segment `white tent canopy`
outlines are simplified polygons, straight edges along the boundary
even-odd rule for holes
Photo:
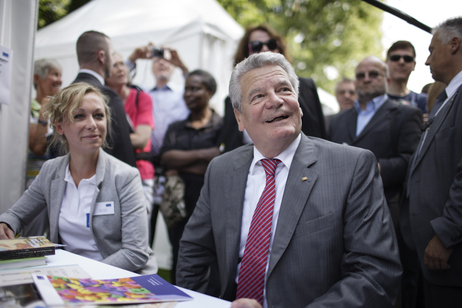
[[[116,50],[126,57],[137,47],[145,45],[151,42],[158,46],[166,46],[176,49],[183,61],[190,70],[200,68],[208,71],[216,78],[218,85],[218,91],[210,103],[218,112],[222,112],[224,99],[228,92],[228,84],[232,68],[233,56],[238,42],[243,34],[243,30],[215,0],[173,0],[169,1],[157,0],[94,0],[58,21],[42,29],[37,32],[36,41],[35,59],[44,58],[56,58],[63,67],[63,86],[71,83],[77,74],[78,68],[75,48],[78,37],[87,30],[94,30],[102,32],[110,37]],[[139,60],[137,64],[137,74],[132,82],[144,88],[152,88],[156,83],[151,73],[151,60]],[[180,70],[176,70],[171,82],[177,87],[182,88],[184,80]]]

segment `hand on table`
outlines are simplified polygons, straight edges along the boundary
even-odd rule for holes
[[[14,237],[14,232],[4,223],[0,223],[0,239],[13,239]]]

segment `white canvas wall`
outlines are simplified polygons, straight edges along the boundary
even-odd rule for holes
[[[28,135],[28,130],[32,77],[33,50],[38,0],[0,0],[0,45],[13,50],[10,105],[0,105],[0,213],[4,212],[16,202],[24,191],[25,182]]]
[[[63,86],[70,84],[77,74],[78,66],[75,49],[75,44],[79,36],[87,30],[95,30],[107,34],[111,39],[116,50],[126,57],[137,47],[147,44],[151,42],[159,46],[167,46],[178,50],[180,56],[190,70],[199,68],[209,71],[216,78],[218,85],[218,91],[211,101],[211,105],[221,114],[224,100],[227,94],[229,79],[232,69],[232,59],[238,43],[244,31],[215,0],[173,0],[169,1],[159,0],[93,0],[84,6],[56,22],[44,28],[37,32],[35,59],[47,57],[57,59],[63,67]],[[155,84],[151,71],[151,60],[139,60],[137,64],[137,74],[133,83],[145,88],[152,88]],[[184,80],[181,71],[177,69],[172,79],[174,87],[182,88]]]

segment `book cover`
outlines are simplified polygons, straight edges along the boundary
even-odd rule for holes
[[[193,300],[190,296],[169,283],[156,274],[118,279],[82,279],[40,275],[33,274],[33,280],[42,297],[46,304],[50,306],[63,305],[92,305],[135,304],[150,303],[172,301],[180,301]]]
[[[41,236],[39,237],[32,237],[22,238],[8,239],[0,240],[0,260],[19,259],[23,258],[40,257],[47,255],[55,255],[55,245],[49,241],[46,237]]]
[[[86,272],[78,265],[72,265],[52,266],[47,266],[36,268],[33,267],[0,271],[0,287],[5,286],[18,285],[30,283],[33,284],[34,282],[31,274],[37,274],[55,276],[65,277],[84,278],[91,278],[91,276]]]
[[[46,265],[46,257],[34,257],[32,258],[15,259],[5,260],[0,260],[0,270],[13,269],[36,266]]]
[[[37,292],[33,283],[18,285],[10,286],[0,286],[0,307],[9,307],[13,308],[20,307],[37,308],[39,307],[44,308],[45,304],[44,303]]]

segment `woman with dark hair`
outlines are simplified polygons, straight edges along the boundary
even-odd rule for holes
[[[283,54],[290,63],[291,59],[284,38],[276,33],[272,28],[266,25],[259,25],[257,26],[248,28],[245,33],[239,44],[235,56],[235,64],[239,63],[250,55],[261,52],[275,52]],[[314,81],[310,78],[299,78],[300,83],[298,100],[303,113],[302,122],[302,130],[306,135],[316,137],[327,138],[327,136],[321,104],[319,98]],[[235,117],[230,98],[228,96],[225,100],[224,125],[219,140],[221,145],[224,146],[224,152],[230,151],[244,144],[252,143],[252,141],[245,131],[240,133]]]
[[[53,130],[53,137],[51,145],[60,144],[66,155],[45,162],[39,174],[25,193],[10,209],[0,216],[0,239],[14,238],[24,225],[32,221],[42,210],[47,209],[50,233],[49,237],[52,242],[64,244],[65,250],[130,271],[143,271],[143,273],[157,273],[157,267],[154,254],[148,245],[148,233],[145,203],[138,170],[104,152],[101,147],[107,147],[106,136],[110,134],[110,116],[106,97],[96,88],[86,83],[76,83],[67,87],[57,94],[46,104],[45,113]]]
[[[185,188],[184,195],[184,201],[186,213],[185,219],[169,229],[169,236],[172,247],[173,256],[172,279],[175,283],[175,270],[178,257],[179,242],[186,224],[194,209],[204,182],[204,176],[209,163],[212,159],[220,154],[218,139],[222,125],[222,118],[209,107],[209,101],[216,92],[217,84],[213,76],[208,72],[201,70],[196,70],[189,73],[185,84],[184,99],[191,114],[184,120],[170,124],[165,135],[161,152],[161,163],[164,167],[167,178],[176,174],[180,176],[184,183]]]
[[[257,26],[248,28],[245,33],[238,46],[235,56],[235,65],[242,61],[249,56],[254,53],[258,53],[262,51],[270,51],[277,52],[285,56],[285,57],[289,62],[293,62],[292,61],[287,48],[287,45],[284,38],[278,34],[270,27],[266,25],[262,24]]]

